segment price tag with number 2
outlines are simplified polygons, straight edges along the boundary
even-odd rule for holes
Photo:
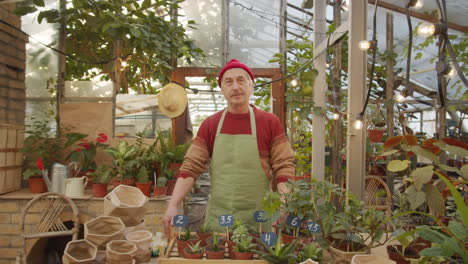
[[[227,214],[219,216],[219,224],[220,226],[231,227],[233,224],[233,216],[229,214]]]
[[[173,218],[173,222],[174,226],[179,227],[185,227],[187,224],[187,217],[184,215],[175,215]]]

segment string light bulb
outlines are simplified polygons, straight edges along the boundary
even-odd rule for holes
[[[356,117],[356,119],[353,125],[356,130],[361,130],[363,126],[363,116],[364,115],[360,114]]]
[[[128,65],[126,61],[122,61],[121,66],[123,67],[121,68],[126,68]]]
[[[359,42],[359,46],[358,44],[360,50],[365,51],[370,49],[374,49],[375,48],[377,44],[376,41],[373,41],[363,40]]]
[[[399,103],[403,103],[407,100],[406,99],[409,94],[409,92],[408,88],[404,88],[396,97],[396,101]]]
[[[335,112],[334,111],[332,118],[334,120],[338,120],[340,116],[339,113]]]
[[[298,81],[294,78],[290,81],[290,86],[292,87],[296,87],[298,85]]]
[[[411,7],[412,7],[416,9],[420,9],[424,4],[423,0],[409,0],[408,2],[408,6]]]
[[[429,37],[435,34],[436,32],[436,25],[431,23],[423,23],[418,27],[417,32],[417,34],[422,37]]]
[[[456,69],[452,67],[448,73],[447,72],[447,77],[453,78],[454,77],[457,75],[457,71]]]

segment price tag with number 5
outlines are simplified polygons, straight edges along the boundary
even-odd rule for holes
[[[227,214],[219,216],[219,224],[220,226],[231,227],[233,224],[233,216],[229,214]]]
[[[267,222],[267,220],[264,215],[264,211],[256,211],[254,214],[254,220],[259,223],[263,223]]]
[[[179,227],[185,227],[187,224],[187,216],[183,215],[177,215],[173,217],[173,222],[174,226]]]
[[[277,235],[273,232],[266,232],[268,233],[263,233],[260,238],[264,243],[271,247],[275,245],[277,241]]]
[[[311,222],[307,222],[307,227],[309,231],[309,232],[314,233],[320,233],[320,225],[317,223]]]
[[[297,216],[293,215],[288,215],[287,220],[287,224],[292,227],[295,227],[296,228],[301,226],[301,221]]]

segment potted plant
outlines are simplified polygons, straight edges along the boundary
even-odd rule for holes
[[[148,197],[150,196],[152,183],[149,179],[148,172],[146,168],[146,167],[143,166],[140,170],[136,177],[136,187],[139,189]]]
[[[124,179],[130,179],[126,182],[128,186],[129,185],[133,185],[134,179],[132,175],[128,173],[129,171],[128,163],[133,160],[135,155],[137,151],[136,147],[129,145],[127,141],[124,140],[119,142],[119,144],[114,148],[109,146],[105,151],[110,154],[113,158],[113,163],[117,166],[118,172],[118,181],[117,185],[123,183]]]
[[[264,251],[254,251],[259,254],[260,258],[265,260],[269,263],[274,264],[289,264],[296,263],[297,258],[297,254],[295,254],[295,250],[300,240],[298,238],[290,243],[283,244],[282,246],[281,237],[276,241],[275,247],[271,248],[265,243],[261,240],[258,240],[263,247]]]
[[[366,110],[366,118],[368,126],[367,132],[369,140],[373,143],[378,143],[383,141],[383,138],[385,131],[384,127],[386,126],[385,119],[384,115],[381,110],[377,105],[370,104]]]
[[[297,261],[300,263],[304,262],[309,259],[318,263],[322,260],[323,256],[323,252],[322,248],[318,247],[315,243],[311,242],[311,243],[304,245],[303,246],[300,250],[297,257]]]
[[[47,175],[43,176],[44,171],[43,162],[41,158],[40,157],[37,161],[36,166],[35,168],[29,168],[24,172],[23,173],[23,179],[28,180],[28,182],[29,188],[31,193],[40,193],[47,192],[47,187],[45,181],[43,177],[47,177]]]
[[[86,139],[81,139],[78,144],[78,147],[68,155],[67,159],[71,161],[76,162],[80,164],[80,172],[75,174],[75,176],[79,177],[87,175],[96,169],[96,164],[94,160],[98,150],[100,148],[104,149],[108,147],[108,145],[104,144],[108,139],[107,135],[103,133],[99,133],[96,138],[96,142],[90,141]],[[88,179],[88,185],[91,186],[93,179]]]
[[[181,235],[177,237],[176,241],[177,243],[178,253],[180,257],[184,257],[184,250],[190,245],[196,244],[199,239],[197,236],[192,234],[191,231],[190,227],[187,227],[184,234]]]
[[[166,196],[167,192],[167,185],[166,187],[167,182],[167,178],[162,176],[160,176],[157,178],[156,185],[153,189],[154,195],[156,197],[162,197]]]
[[[253,239],[251,236],[247,235],[243,235],[233,239],[236,244],[233,249],[233,257],[231,258],[238,260],[248,260],[253,259],[254,251],[253,251],[256,247],[257,245],[253,243]]]
[[[197,235],[201,241],[201,245],[204,246],[208,245],[206,240],[210,237],[211,237],[211,230],[209,224],[210,223],[205,222],[204,224],[200,226],[198,232],[197,230]]]
[[[88,174],[92,177],[93,181],[93,193],[94,197],[105,197],[107,193],[107,188],[109,183],[114,175],[113,174],[113,169],[106,165],[102,165],[97,168],[94,172],[91,172]]]
[[[221,246],[224,244],[220,238],[220,235],[213,232],[210,237],[210,238],[207,242],[207,246],[205,249],[207,259],[224,259],[225,250],[225,246]]]
[[[199,241],[195,244],[188,244],[188,247],[184,249],[184,257],[188,259],[202,259],[204,252],[203,253],[204,248],[200,245],[201,241]]]

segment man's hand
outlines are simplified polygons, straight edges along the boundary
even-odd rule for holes
[[[170,230],[171,230],[170,226],[173,224],[172,221],[173,218],[176,214],[177,216],[177,208],[175,207],[168,207],[163,218],[163,222],[164,230],[165,234],[169,241],[171,239],[170,234]]]

